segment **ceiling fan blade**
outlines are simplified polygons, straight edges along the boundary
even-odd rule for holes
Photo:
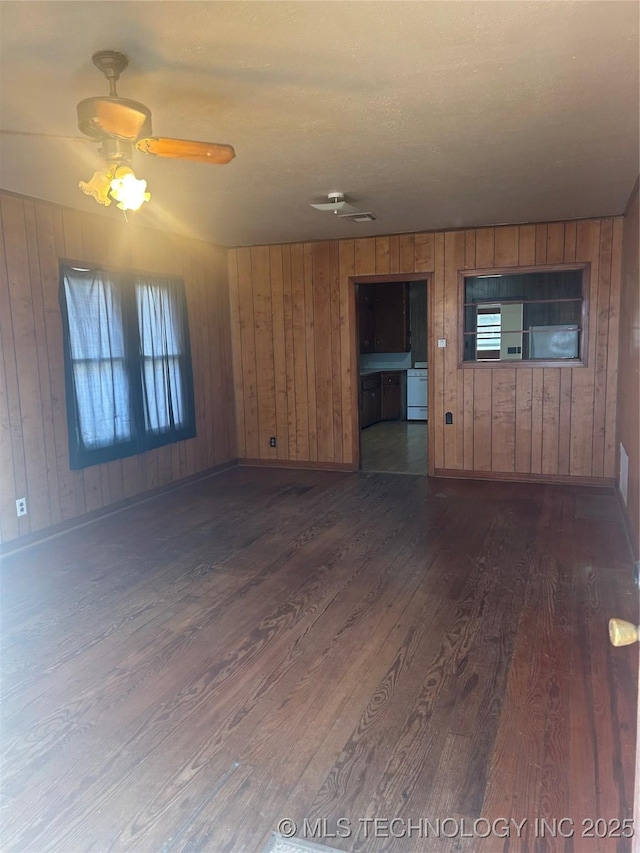
[[[136,149],[142,152],[162,157],[189,160],[202,163],[225,164],[231,161],[235,156],[235,152],[232,146],[228,145],[177,139],[157,137],[147,137],[138,140],[135,145]]]
[[[0,129],[0,134],[17,136],[38,137],[49,139],[58,139],[91,144],[91,140],[83,137],[48,133],[25,131],[16,130]]]

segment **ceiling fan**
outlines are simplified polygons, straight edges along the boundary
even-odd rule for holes
[[[78,183],[81,189],[101,204],[110,205],[112,200],[118,201],[118,207],[124,210],[136,210],[151,197],[146,190],[146,181],[136,179],[131,164],[134,151],[162,157],[222,165],[231,161],[236,156],[232,145],[152,136],[151,110],[141,102],[119,97],[116,84],[129,62],[127,56],[115,50],[101,50],[92,56],[93,64],[102,72],[109,83],[109,95],[86,98],[77,104],[78,127],[91,141],[100,143],[99,152],[106,164],[106,168],[96,172],[89,181]]]

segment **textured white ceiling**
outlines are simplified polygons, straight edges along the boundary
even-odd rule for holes
[[[638,12],[638,2],[517,2],[309,2],[82,2],[0,2],[0,126],[4,129],[78,136],[75,104],[82,98],[107,92],[107,83],[90,61],[94,51],[110,47],[128,54],[131,63],[119,82],[119,94],[145,102],[152,109],[154,134],[234,144],[237,156],[229,166],[208,166],[135,155],[135,170],[148,181],[153,201],[135,217],[142,223],[198,236],[226,245],[354,236],[513,222],[621,214],[638,173]],[[76,187],[99,162],[94,144],[23,136],[1,135],[0,184],[6,189],[119,218],[119,210],[101,208]],[[308,207],[334,189],[346,193],[353,204],[378,216],[376,223],[353,224]]]

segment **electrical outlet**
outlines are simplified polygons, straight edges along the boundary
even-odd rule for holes
[[[270,447],[275,448],[277,445],[276,437],[275,436],[271,436],[269,441],[270,445]]]
[[[26,498],[24,497],[16,500],[16,512],[18,517],[21,517],[27,515],[27,505]]]

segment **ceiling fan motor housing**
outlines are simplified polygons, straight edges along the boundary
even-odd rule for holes
[[[77,106],[78,120],[78,127],[84,134],[93,139],[98,140],[103,139],[106,135],[132,140],[152,135],[151,112],[146,106],[136,101],[119,97],[97,96],[82,100]]]

